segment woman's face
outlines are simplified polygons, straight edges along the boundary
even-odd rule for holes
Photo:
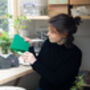
[[[47,34],[51,43],[60,43],[63,37],[64,39],[66,36],[66,34],[60,34],[56,29],[56,28],[49,24],[48,29],[49,30]]]

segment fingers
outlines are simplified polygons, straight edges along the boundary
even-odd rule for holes
[[[36,59],[33,54],[29,52],[27,52],[23,53],[20,57],[25,61],[23,62],[30,62],[28,63],[33,64],[36,60]]]
[[[25,41],[26,37],[24,36],[21,36]]]
[[[21,55],[26,55],[27,56],[33,54],[31,53],[27,51],[28,52],[25,52]]]
[[[20,36],[25,40],[28,39],[28,38],[24,36]]]
[[[30,43],[30,46],[32,46],[32,40],[30,38],[23,36],[21,36],[25,41]]]
[[[30,57],[33,57],[33,54],[29,52],[26,52],[22,54],[21,57],[24,57],[22,58],[26,59]]]

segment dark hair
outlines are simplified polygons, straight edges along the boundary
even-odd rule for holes
[[[66,14],[59,14],[59,15],[52,17],[49,21],[50,24],[55,27],[58,32],[61,33],[67,32],[68,34],[66,39],[67,39],[65,43],[66,48],[67,47],[71,47],[72,43],[74,40],[73,34],[75,34],[77,30],[77,28],[81,21],[81,19],[82,18],[78,17],[73,18],[73,17]]]

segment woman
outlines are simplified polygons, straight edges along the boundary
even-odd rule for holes
[[[80,18],[78,17],[74,18],[68,15],[64,14],[59,14],[59,15],[52,17],[49,21],[49,30],[47,34],[48,35],[48,39],[46,40],[42,46],[41,50],[38,56],[39,57],[35,57],[31,52],[25,52],[24,55],[28,56],[26,57],[21,57],[27,62],[29,62],[34,70],[41,75],[40,84],[40,90],[70,90],[70,88],[75,84],[73,84],[78,73],[80,65],[81,65],[81,59],[82,55],[81,51],[77,46],[73,44],[74,39],[73,34],[76,33],[77,29],[78,26],[80,22]],[[31,43],[31,40],[29,38],[25,37],[23,37],[25,40]],[[30,51],[33,51],[33,47],[30,47]]]

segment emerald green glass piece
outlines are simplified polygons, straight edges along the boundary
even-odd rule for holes
[[[16,34],[15,35],[13,39],[12,43],[10,47],[10,49],[16,52],[16,53],[28,51],[30,46],[30,43],[25,41],[20,35]]]

